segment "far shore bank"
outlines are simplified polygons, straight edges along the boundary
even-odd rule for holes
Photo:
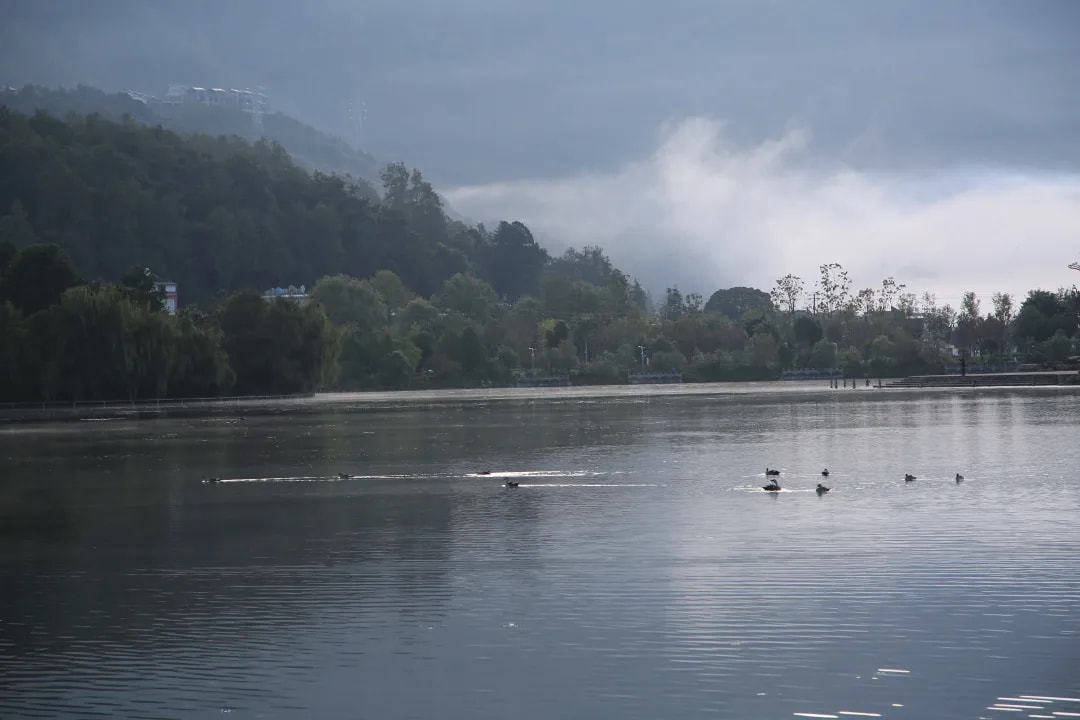
[[[1080,390],[1080,374],[1074,373],[1015,373],[971,376],[922,376],[885,381],[884,386],[859,382],[837,388],[822,380],[779,380],[744,382],[570,386],[545,388],[532,387],[470,388],[316,393],[299,395],[141,400],[130,402],[27,403],[0,403],[0,424],[81,421],[132,420],[171,417],[237,417],[314,411],[331,408],[383,409],[396,406],[413,406],[430,404],[544,400],[582,401],[609,398],[615,400],[641,397],[736,395],[800,392],[851,395],[852,390],[890,395],[907,391],[962,391],[1004,389]]]
[[[1035,386],[1074,386],[1080,384],[1080,372],[1071,371],[1043,371],[987,373],[975,373],[939,375],[926,375],[912,376],[888,382],[888,388],[933,388],[956,387],[1012,387]]]

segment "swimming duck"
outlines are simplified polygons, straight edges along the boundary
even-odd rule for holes
[[[904,478],[906,483],[907,482],[911,482],[917,480],[916,476],[913,475],[909,473],[907,473]]]
[[[347,473],[342,472],[338,472],[337,477],[340,479],[347,479],[351,478],[351,475]]]
[[[505,486],[509,488],[515,488],[519,486],[519,481],[508,480],[505,482]]]
[[[956,483],[959,483],[964,480],[964,476],[960,473],[956,473],[955,478]]]
[[[479,475],[485,476],[491,474],[491,470],[483,470],[476,473]]]
[[[777,469],[771,469],[767,467],[765,473],[766,476],[778,476],[782,473]]]
[[[824,468],[821,472],[821,476],[828,477],[830,474],[830,470],[829,472],[828,468]]]
[[[769,492],[777,492],[781,490],[781,487],[777,481],[773,480],[768,485],[762,486],[762,489]]]
[[[830,491],[830,488],[827,487],[820,483],[818,483],[816,488],[816,492],[821,495]]]
[[[221,481],[221,479],[217,477],[207,477],[202,480],[203,483],[216,483]]]

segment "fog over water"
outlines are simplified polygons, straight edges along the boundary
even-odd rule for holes
[[[850,272],[855,288],[880,286],[881,280],[892,275],[918,295],[933,292],[940,302],[958,306],[962,292],[973,291],[987,307],[994,292],[1006,291],[1021,299],[1029,289],[1072,285],[1076,273],[1066,267],[1080,222],[1080,174],[1026,174],[976,167],[908,173],[867,173],[839,163],[806,165],[805,154],[814,139],[798,129],[749,149],[735,148],[726,137],[723,121],[695,117],[666,128],[654,153],[615,171],[548,180],[526,180],[450,189],[446,194],[452,206],[469,215],[488,219],[504,215],[526,218],[535,234],[553,249],[599,243],[656,292],[670,286],[707,293],[716,288],[743,284],[768,289],[780,274],[799,273],[811,289],[822,263],[838,261]]]
[[[967,718],[1080,712],[1080,626],[1074,602],[1080,589],[1078,394],[1070,390],[859,391],[775,384],[716,386],[559,391],[430,393],[410,399],[335,396],[332,404],[268,404],[241,415],[0,427],[4,501],[0,513],[0,713],[5,717],[368,717],[524,718],[789,717]],[[781,493],[762,492],[765,465],[781,468]],[[827,465],[829,494],[813,492]]]

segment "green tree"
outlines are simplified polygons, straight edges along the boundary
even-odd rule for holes
[[[144,306],[153,311],[159,311],[164,308],[165,294],[156,284],[156,278],[149,268],[133,266],[121,277],[119,286],[136,305]]]
[[[804,284],[800,277],[789,273],[776,281],[775,285],[770,294],[772,302],[777,307],[785,308],[789,314],[794,314],[798,300],[803,296]]]
[[[836,343],[822,340],[815,343],[810,351],[809,362],[810,367],[823,370],[833,368],[837,366],[838,355]]]
[[[393,350],[385,356],[380,364],[379,373],[379,381],[382,386],[397,389],[407,387],[416,367],[406,352],[399,350]]]
[[[857,292],[851,303],[851,308],[853,313],[860,316],[867,317],[876,310],[877,304],[875,298],[876,294],[873,288],[864,288]]]
[[[487,352],[479,333],[472,325],[467,325],[460,330],[452,330],[443,335],[439,342],[439,351],[456,363],[467,377],[475,379],[483,375],[487,368]]]
[[[0,245],[7,245],[14,249],[37,243],[38,239],[33,227],[29,221],[21,201],[17,198],[11,202],[10,213],[0,218]],[[0,270],[2,270],[10,256],[6,258],[0,256]]]
[[[71,261],[59,246],[48,244],[34,244],[19,249],[11,259],[4,270],[2,286],[3,298],[9,300],[27,316],[57,303],[65,290],[81,283],[80,279]]]
[[[894,376],[897,364],[896,359],[896,346],[887,335],[881,334],[873,340],[869,349],[868,366],[872,375],[879,377],[890,377]]]
[[[309,392],[330,381],[340,348],[337,338],[321,308],[314,303],[303,307],[284,299],[266,300],[252,291],[241,291],[229,297],[218,310],[223,334],[223,345],[236,376],[236,390],[243,394],[273,394]]]
[[[330,321],[336,325],[353,324],[366,333],[387,325],[389,318],[389,312],[383,297],[371,283],[344,275],[335,275],[322,277],[312,290],[311,295],[314,300],[321,305]]]
[[[601,288],[580,280],[574,280],[559,276],[545,276],[541,282],[541,299],[548,313],[556,317],[569,318],[575,315],[600,312],[604,304],[604,294]]]
[[[0,400],[7,401],[30,399],[24,394],[31,389],[25,375],[24,358],[24,346],[27,330],[23,322],[21,314],[10,302],[0,300],[0,337],[4,338],[0,345]]]
[[[411,172],[408,199],[408,217],[410,225],[421,237],[432,243],[446,242],[447,237],[446,219],[443,212],[441,200],[429,182],[424,181],[421,173],[417,168]]]
[[[818,342],[823,336],[823,332],[819,323],[811,317],[804,315],[800,315],[793,324],[793,332],[797,342],[807,347],[811,346]]]
[[[831,314],[845,308],[849,304],[851,283],[847,273],[839,263],[829,263],[820,265],[820,278],[818,286],[820,296],[818,308],[826,314]]]
[[[210,317],[189,309],[183,309],[176,319],[176,341],[174,361],[172,365],[172,376],[169,380],[169,393],[175,397],[210,397],[228,394],[232,388],[236,378],[222,345],[222,332]]]
[[[1043,342],[1051,338],[1060,330],[1067,336],[1072,334],[1076,328],[1076,316],[1068,312],[1060,294],[1042,290],[1032,290],[1018,311],[1015,323],[1016,336],[1026,345]]]
[[[440,310],[423,298],[413,298],[396,317],[397,326],[405,331],[414,330],[433,330],[438,323],[440,316]]]
[[[548,271],[553,276],[565,278],[569,280],[577,280],[601,287],[605,286],[615,275],[623,275],[613,267],[610,260],[599,246],[585,246],[580,252],[573,247],[568,248],[562,256],[551,260]]]
[[[542,271],[548,260],[547,253],[536,243],[527,227],[519,221],[510,223],[500,222],[483,261],[485,275],[499,296],[511,300],[515,300],[522,295],[536,295],[539,291],[539,284]]]
[[[16,246],[11,242],[4,240],[0,240],[0,284],[2,284],[4,271],[12,258],[16,252]],[[0,286],[0,297],[3,297],[3,290]]]
[[[756,368],[768,368],[776,364],[779,346],[775,338],[767,332],[763,331],[758,331],[752,337],[748,347],[750,354],[751,361]]]
[[[1011,295],[1006,292],[996,292],[992,297],[992,301],[994,309],[993,316],[999,325],[999,329],[1001,334],[1000,341],[1000,347],[1002,352],[1006,352],[1010,349],[1008,340],[1009,328],[1013,315],[1013,301]]]
[[[955,329],[953,335],[954,344],[965,355],[971,353],[976,346],[979,334],[980,317],[979,312],[979,302],[974,292],[965,292],[962,298],[960,311],[957,317]]]
[[[892,277],[888,277],[882,281],[882,286],[878,296],[877,310],[883,314],[889,311],[897,308],[901,296],[906,287],[903,283],[899,283]]]
[[[369,285],[377,291],[387,307],[396,310],[405,306],[412,298],[412,294],[404,284],[396,273],[385,269],[377,272],[368,281]]]
[[[47,310],[48,319],[47,332],[52,338],[52,353],[47,362],[55,368],[59,395],[74,400],[82,400],[136,398],[143,377],[153,370],[140,366],[134,333],[138,308],[114,287],[92,287],[83,285],[70,288],[63,293],[58,303]]]
[[[667,287],[665,301],[660,311],[660,315],[663,319],[674,321],[683,315],[687,310],[683,295],[677,287]]]
[[[1068,336],[1064,330],[1058,329],[1051,338],[1044,342],[1042,350],[1046,355],[1049,360],[1060,362],[1065,360],[1075,352],[1075,344],[1072,339]]]
[[[457,312],[476,322],[485,323],[494,317],[498,309],[499,301],[492,287],[480,279],[459,273],[447,280],[435,299],[436,305],[445,309]]]
[[[955,320],[955,313],[949,305],[938,307],[934,296],[926,292],[923,297],[922,307],[923,311],[925,331],[928,342],[936,346],[946,343],[951,336]]]
[[[409,201],[409,172],[404,163],[390,163],[382,170],[380,177],[382,181],[384,193],[383,198],[387,207],[402,213],[406,212]]]
[[[705,311],[721,313],[734,320],[739,320],[749,310],[769,311],[773,310],[773,301],[768,293],[753,288],[737,286],[731,288],[718,290],[712,294],[704,307]]]
[[[570,335],[569,327],[565,321],[560,319],[547,319],[541,323],[540,330],[540,334],[543,339],[544,346],[549,349],[557,347],[567,340]]]

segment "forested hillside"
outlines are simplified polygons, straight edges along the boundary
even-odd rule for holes
[[[502,224],[493,232],[446,220],[438,195],[417,171],[393,164],[382,172],[385,196],[382,203],[348,180],[316,172],[313,176],[295,165],[281,145],[262,141],[252,144],[235,137],[186,136],[133,122],[114,122],[95,115],[60,120],[41,112],[30,117],[0,109],[0,207],[15,245],[42,242],[62,245],[85,277],[115,282],[131,265],[146,266],[179,284],[185,302],[204,300],[221,291],[312,283],[322,275],[340,273],[363,277],[383,269],[395,271],[412,291],[429,296],[451,275],[468,271],[491,280],[500,294],[514,299],[523,292],[535,292],[548,256],[520,223]]]
[[[130,121],[116,123],[94,115],[59,120],[42,112],[31,117],[0,109],[0,400],[76,400],[302,392],[320,389],[406,388],[499,385],[554,376],[573,383],[626,383],[631,373],[664,372],[699,381],[779,378],[785,371],[883,377],[947,369],[964,357],[972,368],[1035,363],[1067,363],[1080,352],[1080,290],[1032,291],[1018,309],[1006,293],[995,294],[990,312],[970,292],[957,311],[926,295],[919,299],[891,277],[878,287],[856,290],[838,263],[823,263],[809,308],[803,279],[791,274],[779,278],[771,293],[744,286],[718,290],[707,300],[669,287],[657,311],[650,312],[643,288],[616,268],[599,247],[573,248],[552,259],[521,222],[500,222],[493,232],[446,219],[438,196],[418,171],[394,163],[382,171],[383,198],[375,200],[344,179],[297,168],[281,145],[225,137],[187,136]],[[147,268],[180,284],[181,313],[167,316]],[[267,299],[252,290],[302,283],[312,286],[312,304]]]
[[[141,102],[124,93],[109,94],[95,88],[82,86],[72,89],[55,89],[29,85],[20,89],[0,88],[0,104],[28,116],[41,110],[62,120],[71,114],[83,115],[96,114],[118,122],[126,117],[147,125],[158,125],[183,133],[238,136],[254,142],[264,137],[285,147],[295,162],[306,170],[349,175],[363,182],[376,181],[379,170],[376,159],[370,155],[354,148],[342,139],[329,135],[280,112],[269,112],[264,116],[262,131],[256,129],[249,114],[228,107],[212,107],[196,104],[170,104]]]

